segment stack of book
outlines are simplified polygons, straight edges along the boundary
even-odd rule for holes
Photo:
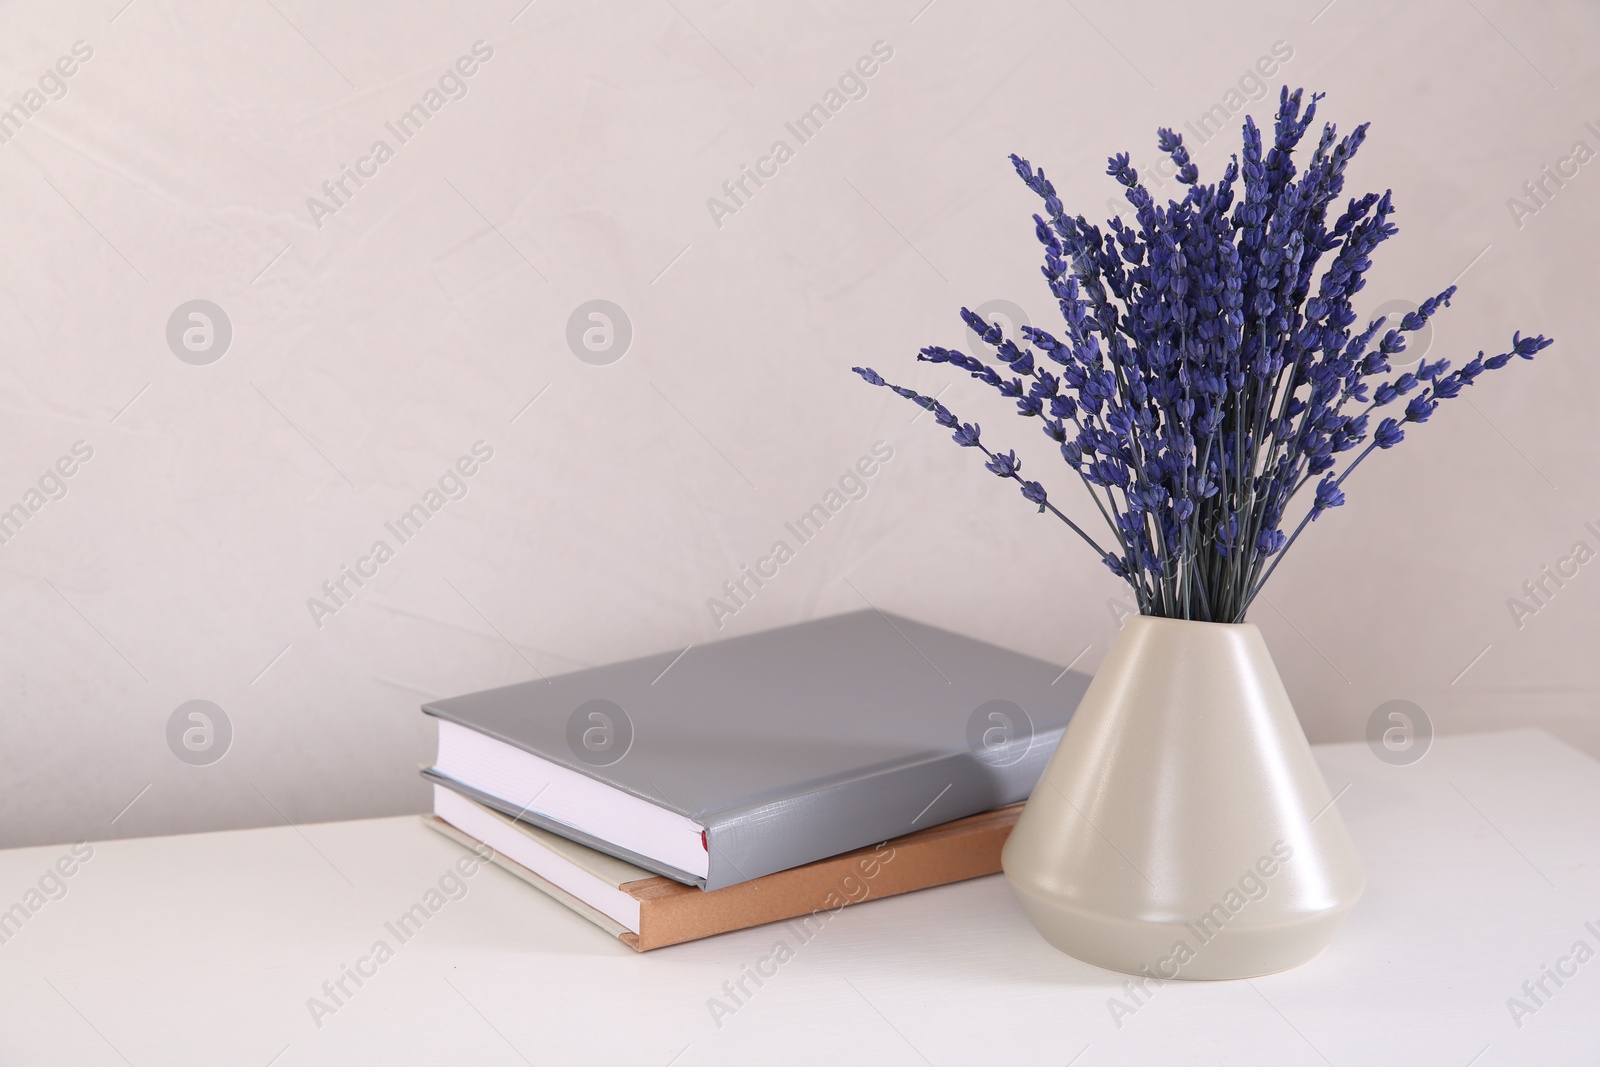
[[[1087,676],[895,615],[864,611],[427,704],[438,730],[438,759],[422,772],[434,785],[434,810],[425,823],[470,848],[489,847],[496,863],[639,951],[998,872],[1001,846],[1088,683]]]

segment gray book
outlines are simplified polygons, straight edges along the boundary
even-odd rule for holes
[[[1087,675],[899,616],[866,610],[426,704],[422,710],[438,719],[439,755],[423,776],[516,818],[678,881],[710,890],[728,886],[1027,799],[1089,682]]]

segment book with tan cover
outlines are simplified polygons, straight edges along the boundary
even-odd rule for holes
[[[1001,849],[1022,808],[1019,804],[944,823],[876,845],[715,890],[702,890],[658,875],[539,828],[516,820],[447,789],[436,789],[436,813],[421,816],[426,825],[469,848],[489,845],[496,864],[573,910],[639,952],[773,922],[832,911],[854,904],[999,872]]]

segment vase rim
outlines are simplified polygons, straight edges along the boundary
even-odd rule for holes
[[[1188,627],[1208,627],[1231,630],[1250,629],[1256,629],[1255,623],[1247,621],[1236,623],[1225,623],[1142,614],[1127,617],[1127,621],[1139,620],[1143,623],[1153,623],[1166,624],[1170,623],[1181,624]]]

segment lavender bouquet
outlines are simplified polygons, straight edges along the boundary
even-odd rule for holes
[[[1037,420],[1081,480],[1111,532],[1108,550],[1054,505],[1040,482],[1024,479],[1015,452],[989,448],[976,424],[962,422],[939,401],[887,382],[871,368],[854,368],[869,384],[886,386],[931,412],[957,444],[983,452],[989,472],[1017,482],[1025,499],[1067,523],[1132,590],[1144,615],[1237,623],[1307,524],[1345,501],[1342,484],[1369,454],[1402,442],[1408,424],[1426,422],[1438,405],[1517,356],[1528,360],[1552,341],[1515,334],[1509,351],[1485,358],[1482,352],[1454,372],[1442,358],[1393,376],[1390,361],[1456,292],[1452,285],[1387,330],[1381,317],[1357,331],[1352,299],[1364,286],[1374,248],[1396,233],[1390,192],[1353,197],[1331,222],[1329,210],[1343,189],[1345,169],[1366,137],[1367,123],[1340,138],[1327,123],[1302,174],[1291,157],[1315,116],[1319,93],[1302,109],[1302,91],[1283,88],[1270,151],[1251,117],[1244,120],[1242,149],[1216,184],[1202,185],[1179,135],[1159,129],[1158,146],[1174,163],[1186,197],[1157,207],[1125,153],[1110,157],[1107,173],[1124,186],[1137,226],[1112,218],[1105,230],[1067,213],[1043,171],[1013,154],[1017,174],[1044,202],[1045,216],[1033,216],[1046,278],[1066,323],[1062,336],[1023,326],[1018,341],[964,307],[961,317],[992,351],[986,360],[941,346],[922,348],[918,360],[955,366],[1014,400],[1021,417]],[[1287,516],[1291,501],[1314,481],[1310,501],[1297,519]],[[1371,420],[1405,397],[1403,410]],[[1328,252],[1332,260],[1317,279],[1316,266]]]

